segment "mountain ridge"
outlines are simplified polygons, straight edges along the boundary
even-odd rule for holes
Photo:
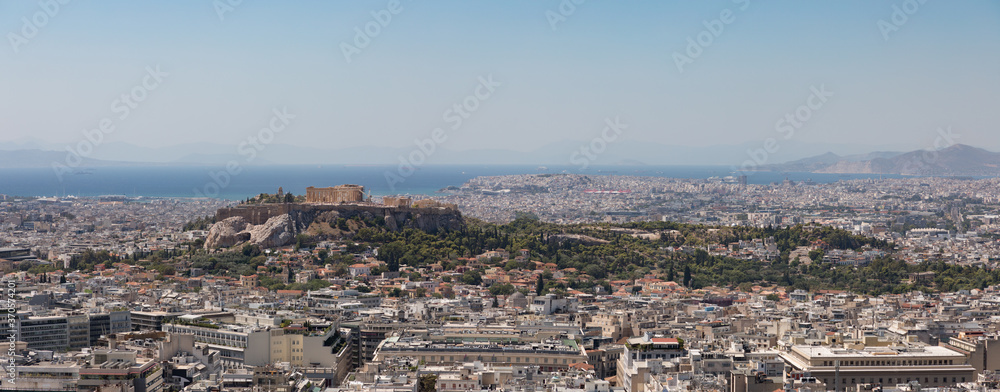
[[[957,144],[938,150],[918,150],[907,152],[876,152],[854,156],[841,157],[831,153],[784,163],[764,166],[762,170],[772,171],[805,172],[836,174],[885,174],[919,176],[1000,176],[1000,153],[992,152],[984,149],[963,144]]]
[[[751,158],[750,151],[760,148],[760,142],[703,146],[689,146],[630,140],[618,140],[596,145],[594,141],[564,140],[549,143],[524,151],[488,147],[458,150],[446,144],[438,145],[428,154],[412,144],[394,147],[365,146],[347,147],[320,145],[304,146],[276,143],[263,146],[259,150],[246,146],[211,143],[189,143],[156,147],[139,146],[117,141],[104,143],[94,149],[88,158],[110,162],[143,162],[152,164],[205,165],[219,165],[234,160],[242,165],[357,164],[396,165],[402,160],[425,158],[423,164],[488,164],[575,165],[585,158],[592,165],[614,165],[623,164],[712,166],[737,165]],[[778,162],[804,158],[828,151],[835,151],[843,156],[865,153],[867,147],[848,144],[813,143],[789,141],[782,146],[782,150],[768,156],[771,161]],[[2,156],[29,149],[66,154],[63,145],[32,140],[0,142],[0,167],[13,167],[2,163]],[[36,167],[49,165],[36,162],[32,165],[20,164],[17,167]]]

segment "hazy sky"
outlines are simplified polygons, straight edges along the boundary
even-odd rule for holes
[[[45,1],[0,1],[0,30],[7,38],[0,48],[0,141],[34,139],[59,143],[80,140],[82,130],[97,128],[102,118],[111,118],[117,130],[106,139],[146,146],[207,142],[236,145],[268,123],[276,106],[297,116],[274,141],[303,147],[406,146],[438,127],[449,128],[448,149],[500,148],[524,151],[562,140],[589,140],[599,135],[606,119],[618,117],[629,126],[622,139],[697,146],[754,142],[775,136],[777,120],[807,104],[813,88],[824,88],[833,94],[794,135],[797,141],[929,147],[939,127],[950,127],[967,143],[1000,151],[1000,2],[994,1],[784,1],[584,1],[571,10],[557,1],[402,1],[388,23],[347,61],[341,43],[353,45],[356,36],[390,1],[278,1],[244,0],[229,10],[227,0],[165,1],[48,0],[60,7],[41,18]],[[474,94],[481,78],[490,77],[501,84],[453,131],[444,112]],[[142,85],[148,67],[157,67],[168,76],[124,117],[115,109],[118,97]],[[688,37],[697,42],[700,33],[708,45],[679,72],[675,54],[687,56]],[[726,11],[730,23],[714,22]]]

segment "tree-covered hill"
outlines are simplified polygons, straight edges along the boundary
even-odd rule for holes
[[[378,225],[366,225],[351,234],[349,252],[379,248],[378,258],[386,262],[390,271],[404,266],[421,267],[439,263],[448,271],[465,264],[465,259],[493,250],[503,249],[511,255],[509,260],[491,260],[486,263],[507,269],[535,269],[535,263],[513,261],[521,249],[529,250],[529,261],[555,264],[561,269],[574,269],[567,273],[569,285],[547,281],[550,288],[590,291],[597,285],[606,285],[608,280],[631,280],[652,276],[694,288],[710,286],[727,286],[747,288],[753,285],[778,285],[809,290],[820,289],[843,289],[870,294],[916,290],[935,290],[950,291],[983,287],[1000,282],[1000,272],[947,264],[942,261],[929,261],[919,264],[908,264],[893,257],[893,244],[828,227],[812,226],[796,226],[788,228],[760,228],[695,225],[670,222],[647,222],[619,224],[562,225],[540,222],[529,214],[522,214],[520,218],[507,224],[486,223],[469,218],[461,230],[429,233],[414,229],[392,231]],[[807,261],[791,260],[789,256],[794,249],[815,246],[830,250],[881,250],[887,253],[865,266],[838,265],[823,261],[822,257]],[[261,257],[242,251],[210,255],[197,254],[189,259],[190,265],[221,273],[251,273],[261,262]],[[781,255],[774,259],[736,258],[705,250],[714,247],[719,250],[733,242],[772,239]],[[349,255],[326,255],[314,263],[334,265],[336,270],[344,271],[353,262]],[[911,272],[935,271],[934,280],[918,285],[906,283]],[[462,275],[465,283],[478,283],[485,267]],[[645,239],[636,232],[661,234],[658,239]],[[309,246],[314,240],[300,235],[299,244]],[[591,238],[599,241],[573,241],[566,238]]]

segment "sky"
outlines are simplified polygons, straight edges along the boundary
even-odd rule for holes
[[[930,147],[941,128],[951,128],[961,142],[1000,152],[1000,109],[1000,1],[881,1],[859,0],[811,2],[777,0],[620,2],[616,1],[301,1],[219,0],[181,1],[49,0],[0,2],[0,91],[0,142],[34,140],[72,144],[107,119],[114,128],[101,139],[150,147],[205,142],[236,146],[274,122],[276,108],[294,116],[274,137],[274,143],[335,149],[366,146],[403,147],[431,137],[440,127],[448,138],[441,144],[451,150],[499,149],[528,151],[563,141],[584,141],[603,136],[609,119],[628,124],[616,139],[681,146],[757,143],[779,136],[805,143],[845,143],[871,146]],[[781,120],[790,115],[801,120],[791,133]],[[125,110],[122,94],[143,99]]]

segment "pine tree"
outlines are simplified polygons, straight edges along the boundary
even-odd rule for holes
[[[544,286],[544,279],[541,274],[540,276],[539,274],[537,281],[536,290],[537,295],[541,295],[543,294]]]
[[[692,278],[691,273],[690,266],[685,266],[684,273],[683,281],[683,285],[686,287],[690,286],[690,285]]]

